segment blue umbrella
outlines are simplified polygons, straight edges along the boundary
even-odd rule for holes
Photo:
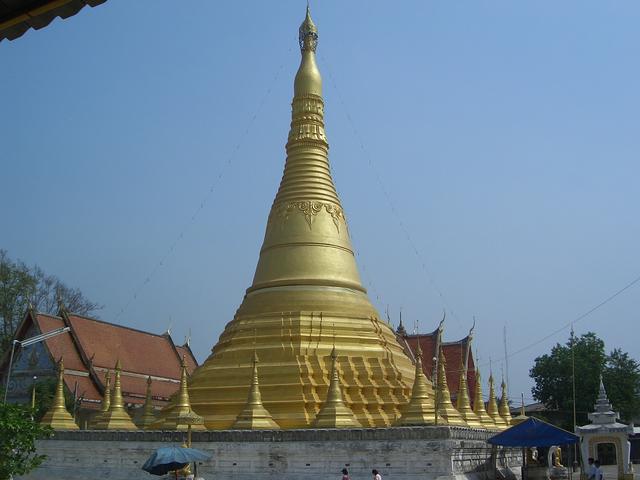
[[[183,468],[191,462],[208,460],[210,455],[201,451],[196,449],[172,446],[170,447],[162,447],[155,451],[149,458],[142,467],[143,470],[155,475],[164,475],[169,472]]]

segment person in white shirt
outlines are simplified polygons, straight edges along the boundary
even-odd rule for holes
[[[381,476],[376,469],[374,469],[372,470],[373,480],[382,480],[382,478]]]

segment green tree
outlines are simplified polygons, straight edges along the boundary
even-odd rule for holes
[[[70,288],[56,276],[47,274],[37,266],[29,268],[24,262],[11,260],[6,251],[0,249],[0,357],[8,348],[18,326],[22,320],[29,304],[41,312],[53,314],[57,313],[58,305],[61,301],[70,312],[82,315],[88,315],[100,310],[102,306],[85,298],[80,289]]]
[[[604,342],[591,331],[577,338],[569,339],[564,345],[556,344],[549,353],[536,358],[529,374],[535,382],[532,392],[535,399],[545,404],[548,409],[554,411],[546,416],[565,429],[573,431],[572,346],[573,341],[573,359],[575,365],[576,411],[576,424],[581,425],[588,423],[588,413],[592,412],[598,393],[601,374],[610,400],[616,409],[620,411],[622,419],[628,421],[640,412],[640,400],[637,395],[640,390],[640,370],[637,362],[624,353],[617,349],[606,356]]]
[[[44,427],[32,419],[33,411],[23,405],[9,404],[0,404],[0,480],[5,480],[17,475],[24,475],[42,463],[46,456],[37,454],[35,442],[37,439],[48,438],[53,433],[49,427]]]
[[[630,422],[637,418],[640,413],[640,366],[638,362],[629,356],[629,354],[618,349],[615,349],[607,356],[603,371],[603,381],[609,399],[616,410],[620,412],[623,421]]]

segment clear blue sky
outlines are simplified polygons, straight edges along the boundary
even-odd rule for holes
[[[496,2],[312,2],[312,13],[320,32],[319,63],[325,82],[326,120],[334,177],[347,213],[363,279],[382,315],[388,304],[395,323],[401,306],[407,325],[419,320],[422,331],[431,331],[447,308],[446,340],[462,338],[477,316],[477,353],[499,373],[506,324],[510,351],[518,350],[577,317],[640,274],[640,161],[640,28],[640,2],[580,1]],[[180,342],[191,328],[195,353],[203,360],[238,306],[252,278],[271,203],[281,175],[290,116],[293,77],[298,65],[297,29],[304,15],[305,1],[193,2],[181,9],[172,1],[112,1],[0,45],[0,245],[14,258],[39,265],[105,306],[101,318],[160,333],[172,323],[174,338]],[[639,284],[575,325],[577,334],[592,330],[604,339],[608,350],[618,346],[638,358]],[[568,337],[568,330],[509,359],[511,394],[530,397],[528,371],[534,358]]]

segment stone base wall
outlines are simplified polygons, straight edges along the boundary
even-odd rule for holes
[[[479,480],[492,476],[491,463],[491,447],[485,441],[493,432],[455,427],[404,427],[379,429],[252,431],[216,431],[192,432],[193,447],[211,454],[212,458],[198,466],[198,475],[206,479],[259,480],[270,478],[280,480],[304,480],[339,479],[341,469],[347,467],[353,480],[366,480],[371,478],[371,470],[375,468],[379,470],[384,480],[398,479],[407,480],[460,480],[464,478]],[[77,431],[73,432],[57,432],[52,439],[38,442],[38,451],[49,457],[41,467],[22,478],[36,480],[124,479],[155,478],[141,470],[141,466],[155,449],[172,444],[180,445],[187,436],[184,432]],[[498,465],[505,476],[519,476],[520,457],[512,451],[498,451]]]

